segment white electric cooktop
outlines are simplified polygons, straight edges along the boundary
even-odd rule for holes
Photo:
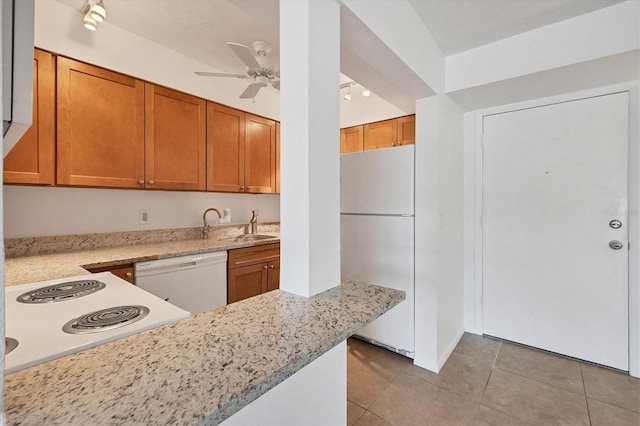
[[[7,287],[5,293],[6,336],[5,369],[6,374],[77,352],[186,318],[191,314],[107,272],[94,274]]]

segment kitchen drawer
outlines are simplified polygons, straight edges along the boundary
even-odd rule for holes
[[[230,250],[228,252],[228,269],[243,267],[275,260],[279,260],[280,254],[280,243],[275,244],[261,245],[257,246]]]

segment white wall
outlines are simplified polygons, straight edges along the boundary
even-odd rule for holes
[[[437,354],[438,320],[438,265],[437,260],[439,248],[437,246],[438,224],[438,130],[438,96],[416,100],[416,136],[415,159],[416,163],[415,184],[415,353],[414,364],[435,372],[439,371]]]
[[[415,232],[415,307],[415,364],[436,372],[442,367],[463,333],[463,295],[462,224],[463,202],[462,169],[463,138],[462,111],[445,95],[438,95],[430,98],[421,99],[416,102],[416,161]]]
[[[279,195],[271,194],[237,194],[135,190],[13,186],[4,185],[4,212],[5,238],[142,230],[202,226],[202,215],[205,209],[212,207],[220,209],[231,208],[231,223],[248,223],[253,209],[260,209],[259,222],[279,221]],[[139,209],[149,209],[149,224],[139,225]],[[215,223],[215,214],[208,217],[209,221]]]
[[[346,349],[346,342],[342,342],[302,369],[242,409],[221,424],[226,425],[272,425],[277,426],[292,425],[346,425],[346,406],[347,402],[346,387],[347,380],[346,375],[347,364]]]
[[[438,301],[438,321],[437,352],[439,369],[443,366],[464,332],[463,317],[463,226],[462,221],[463,205],[463,113],[454,102],[446,95],[440,95],[438,119],[438,175],[437,179],[438,197],[438,224],[437,245],[439,249],[437,265]]]

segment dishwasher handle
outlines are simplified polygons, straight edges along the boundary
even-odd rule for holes
[[[136,263],[134,266],[135,277],[141,277],[162,274],[179,270],[183,270],[225,263],[226,265],[227,257],[227,251],[213,252],[194,255],[184,256]]]

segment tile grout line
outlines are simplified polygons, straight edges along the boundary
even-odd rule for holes
[[[496,354],[493,361],[492,366],[491,364],[492,369],[495,368],[495,365],[499,354],[503,343],[501,340],[500,343],[496,352]]]
[[[583,371],[582,366],[583,365],[579,365],[583,387],[584,394],[585,398],[585,403],[587,410],[588,418],[590,426],[591,425],[593,425],[591,418],[590,410],[588,401],[586,388]]]

